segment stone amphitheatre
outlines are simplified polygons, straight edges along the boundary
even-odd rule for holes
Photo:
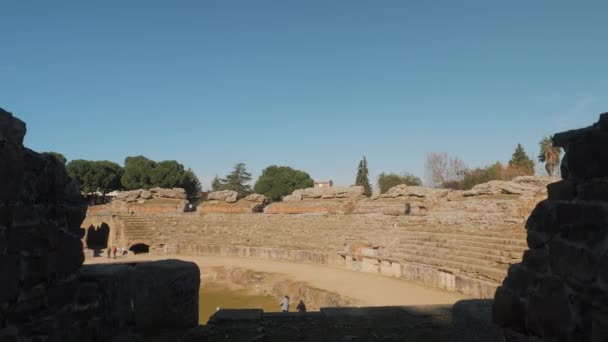
[[[0,174],[11,181],[0,183],[0,341],[143,341],[141,335],[156,341],[283,341],[287,340],[334,341],[605,341],[608,335],[606,200],[608,171],[608,112],[594,126],[555,135],[554,143],[567,151],[562,166],[562,180],[545,177],[519,177],[509,181],[493,181],[460,191],[398,185],[382,195],[365,198],[360,187],[313,188],[297,190],[279,202],[270,203],[260,194],[239,199],[230,191],[213,193],[193,211],[188,211],[184,190],[157,188],[124,192],[109,204],[86,207],[79,192],[56,159],[24,148],[25,123],[0,109]],[[199,285],[207,280],[243,286],[274,297],[290,294],[293,306],[301,298],[309,304],[310,313],[275,313],[258,310],[219,310],[206,325],[198,326]],[[107,260],[106,250],[113,245],[128,248],[128,257]]]
[[[90,255],[95,248],[105,248],[109,245],[123,246],[136,252],[145,251],[154,254],[247,257],[332,266],[410,280],[477,298],[491,298],[510,265],[519,261],[526,247],[524,223],[536,202],[546,196],[546,185],[556,180],[548,177],[519,177],[511,181],[495,181],[479,185],[467,192],[419,187],[398,186],[379,196],[368,199],[363,196],[361,187],[314,188],[297,190],[282,201],[267,205],[262,195],[252,195],[237,201],[235,192],[227,191],[210,194],[208,201],[202,203],[196,212],[184,212],[186,194],[180,189],[156,189],[124,192],[112,204],[90,207],[82,226],[88,229],[83,241]],[[104,236],[101,245],[97,247],[99,233]]]

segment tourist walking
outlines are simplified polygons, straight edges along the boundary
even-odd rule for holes
[[[288,312],[289,308],[289,298],[290,297],[286,296],[282,299],[281,304],[281,311],[284,312]]]
[[[117,248],[116,246],[113,246],[112,249],[113,258],[115,259],[116,258]]]
[[[306,312],[306,307],[303,301],[304,300],[300,300],[297,306],[297,311],[300,312]]]
[[[109,247],[107,247],[107,258],[110,258],[111,256],[111,248]]]

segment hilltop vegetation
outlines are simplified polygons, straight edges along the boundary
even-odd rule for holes
[[[88,194],[99,193],[103,195],[114,190],[148,189],[154,187],[170,188],[177,187],[185,189],[190,200],[196,200],[200,196],[201,186],[200,181],[191,169],[187,169],[176,160],[155,161],[141,155],[126,157],[124,167],[109,161],[71,160],[66,166],[68,174],[79,182],[82,192]],[[528,155],[521,144],[517,145],[508,163],[497,162],[483,167],[469,168],[463,160],[455,156],[451,156],[444,152],[432,152],[428,154],[425,164],[426,184],[432,187],[465,190],[472,189],[475,185],[495,180],[510,180],[518,176],[535,175],[535,163]],[[286,166],[270,165],[262,171],[254,186],[250,184],[252,176],[243,162],[234,165],[233,170],[223,178],[215,177],[211,183],[213,191],[232,190],[238,192],[238,198],[242,198],[254,192],[264,195],[271,201],[277,201],[297,189],[314,187],[314,180],[307,172]],[[396,185],[422,186],[423,182],[420,178],[407,172],[399,173],[382,171],[377,178],[377,186],[381,195]],[[541,138],[538,161],[544,164],[547,174],[553,176],[558,168],[561,155],[560,147],[553,147],[552,136]],[[367,159],[364,155],[358,165],[354,184],[364,187],[364,196],[371,197],[372,189],[369,179],[369,169]],[[67,160],[62,154],[55,152],[44,152],[65,165]]]
[[[197,198],[201,189],[199,180],[191,169],[185,169],[183,165],[174,160],[157,162],[142,156],[126,157],[124,167],[109,161],[71,160],[66,167],[68,175],[79,182],[81,191],[88,194],[98,192],[103,195],[114,190],[122,190],[149,189],[155,187],[169,188],[178,187],[185,190],[189,199],[193,200]]]

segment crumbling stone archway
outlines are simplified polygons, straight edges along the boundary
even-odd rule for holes
[[[133,252],[135,254],[149,253],[149,248],[151,247],[147,244],[143,243],[136,243],[138,244],[133,244],[133,245],[129,247],[129,250]]]

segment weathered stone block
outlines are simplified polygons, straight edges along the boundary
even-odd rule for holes
[[[556,225],[556,217],[554,207],[555,209],[556,203],[553,201],[546,200],[539,202],[532,212],[526,223],[526,228],[530,233],[530,231],[551,233]]]
[[[505,278],[504,285],[514,292],[514,294],[520,297],[523,297],[534,287],[538,280],[536,275],[528,270],[523,264],[514,264],[509,268],[507,277]]]
[[[58,308],[65,305],[70,305],[74,303],[79,285],[78,281],[78,277],[74,275],[71,275],[67,277],[56,281],[51,284],[47,289],[48,297],[47,303],[50,308]]]
[[[605,223],[608,216],[608,206],[605,206],[600,203],[586,202],[573,202],[555,201],[550,208],[554,214],[557,225],[560,226],[577,223],[585,222],[596,223],[600,222]],[[553,231],[559,231],[556,226]]]
[[[99,299],[99,287],[98,283],[94,282],[84,282],[80,284],[78,290],[77,301],[80,305],[84,305],[92,303]]]
[[[540,275],[544,275],[548,271],[549,265],[549,256],[548,252],[546,248],[537,248],[524,251],[522,264],[530,271]],[[513,265],[512,268],[516,266],[517,265]]]
[[[595,246],[603,243],[605,238],[608,236],[608,230],[603,222],[594,222],[587,217],[580,222],[562,225],[560,231],[559,236],[564,240],[572,242],[584,243],[593,248]]]
[[[47,262],[46,258],[42,257],[22,257],[22,266],[24,270],[22,274],[22,287],[29,288],[37,284],[44,282],[47,278]]]
[[[6,111],[0,108],[0,142],[7,142],[13,144],[21,145],[23,141],[26,131],[26,126],[24,122],[17,118],[12,115],[12,113]]]
[[[19,342],[20,340],[18,336],[18,329],[15,327],[6,327],[8,328],[0,329],[0,342]]]
[[[502,327],[508,327],[516,331],[524,332],[526,328],[526,307],[524,302],[511,290],[504,286],[499,286],[496,292],[492,306],[492,312],[493,322]]]
[[[128,322],[133,320],[131,277],[132,267],[128,265],[100,265],[84,265],[80,270],[80,277],[82,282],[92,282],[98,284],[100,306],[102,309],[101,316],[108,333],[116,332],[126,326]]]
[[[571,329],[571,325],[573,314],[571,310],[567,292],[562,281],[557,278],[552,277],[544,278],[540,283],[540,288],[529,297],[527,324],[529,330],[538,336],[542,336],[547,340],[552,340],[561,336],[568,336]]]
[[[25,166],[23,178],[24,178],[23,190],[21,193],[21,199],[26,203],[52,202],[61,201],[64,197],[64,193],[68,179],[64,166],[54,157],[41,155],[29,149],[25,148],[23,153]]]
[[[133,269],[130,280],[133,293],[133,307],[135,319],[135,326],[138,331],[146,333],[158,331],[195,327],[198,323],[198,293],[200,285],[200,271],[195,263],[176,260],[164,260],[137,264]]]
[[[563,180],[558,182],[552,183],[547,186],[548,194],[548,200],[572,200],[576,198],[577,194],[577,189],[576,184],[572,181],[567,180]]]
[[[598,122],[598,126],[601,130],[606,131],[608,131],[608,112],[606,112],[601,114],[600,113],[600,118]]]
[[[575,245],[559,240],[553,240],[550,245],[549,249],[551,269],[553,274],[563,277],[565,279],[573,280],[578,283],[585,284],[592,282],[597,276],[597,271],[598,261],[595,255],[584,247]]]
[[[19,277],[19,259],[18,255],[5,255],[0,257],[0,302],[8,301],[12,301],[17,298],[19,291],[18,285]]]
[[[529,230],[527,234],[527,238],[526,238],[528,246],[532,249],[542,248],[544,246],[551,240],[551,238],[549,234],[543,232],[533,231]]]
[[[569,178],[582,179],[588,179],[608,176],[608,153],[606,153],[606,146],[608,146],[608,134],[605,134],[601,137],[594,135],[594,137],[599,141],[589,142],[589,141],[570,143],[568,151],[568,164]]]
[[[605,252],[600,258],[598,270],[598,278],[601,282],[600,285],[604,286],[604,292],[605,290],[608,294],[608,252]]]
[[[47,288],[43,285],[38,285],[26,291],[21,291],[18,297],[17,302],[11,315],[12,320],[16,322],[21,322],[29,320],[37,315],[43,313],[47,303]]]
[[[12,220],[12,215],[11,211],[12,207],[7,205],[1,204],[0,205],[0,226],[6,227],[9,226]]]
[[[24,163],[22,147],[14,144],[0,143],[0,179],[5,180],[11,180],[0,182],[0,202],[5,202],[17,199],[23,187],[23,183]]]
[[[57,227],[51,224],[41,223],[29,223],[24,225],[19,224],[14,224],[8,228],[8,247],[9,253],[18,253],[21,251],[27,251],[29,255],[33,255],[42,256],[47,254],[53,248],[56,243],[57,231]]]
[[[57,251],[57,272],[61,275],[66,275],[70,273],[76,272],[79,267],[83,264],[84,260],[83,248],[80,238],[71,234],[59,232],[58,239],[56,253]]]
[[[608,296],[605,292],[601,292],[597,293],[591,301],[590,317],[590,321],[591,341],[604,341],[608,340]]]
[[[608,201],[608,179],[594,179],[582,183],[578,185],[577,189],[578,195],[578,200],[597,201],[601,201],[605,202]]]

